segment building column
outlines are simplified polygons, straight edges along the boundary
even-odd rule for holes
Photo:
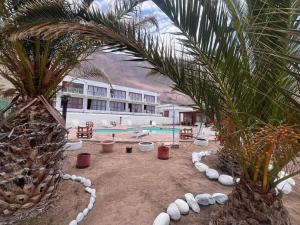
[[[111,101],[107,100],[106,103],[106,111],[110,111],[109,102]]]

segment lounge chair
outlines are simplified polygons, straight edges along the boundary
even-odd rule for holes
[[[145,131],[141,128],[143,127],[138,126],[134,126],[136,127],[133,127],[133,129],[132,133],[134,138],[139,138],[144,136],[149,135],[149,131]]]
[[[101,121],[103,127],[107,128],[111,128],[114,126],[110,124],[107,120],[103,119]]]
[[[194,143],[196,145],[207,146],[208,144],[208,135],[209,135],[207,131],[208,130],[204,131],[205,127],[204,129],[204,124],[202,123],[198,123],[200,124],[197,124],[196,134],[194,138],[195,138]]]

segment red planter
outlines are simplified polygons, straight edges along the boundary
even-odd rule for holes
[[[166,160],[169,159],[169,148],[165,146],[159,146],[158,149],[158,159]]]
[[[82,154],[78,154],[77,157],[76,167],[80,169],[86,168],[90,166],[91,156],[89,153],[80,153]]]

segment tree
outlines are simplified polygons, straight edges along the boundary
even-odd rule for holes
[[[152,0],[156,5],[165,13],[179,30],[176,34],[179,42],[185,48],[179,49],[150,34],[144,29],[131,23],[126,24],[116,20],[109,21],[114,25],[108,29],[99,23],[108,20],[93,13],[87,15],[86,23],[77,23],[62,16],[56,20],[52,20],[48,23],[42,23],[16,35],[20,37],[30,34],[41,34],[48,38],[59,33],[76,32],[80,37],[89,40],[97,40],[104,37],[112,47],[122,48],[140,60],[148,60],[152,65],[154,70],[169,77],[175,84],[174,88],[190,96],[199,107],[205,106],[205,111],[211,118],[215,118],[218,129],[225,139],[225,145],[234,159],[238,161],[242,170],[242,177],[230,196],[229,200],[212,219],[211,224],[290,224],[287,214],[283,207],[280,194],[276,194],[276,185],[300,172],[299,165],[294,161],[299,153],[300,149],[299,121],[300,117],[299,97],[300,93],[299,87],[299,35],[299,1],[293,0],[284,1],[276,0],[247,0],[243,1],[225,0],[216,1],[198,0]]]
[[[66,75],[100,46],[105,46],[105,38],[100,38],[95,41],[82,41],[72,34],[63,34],[51,39],[42,39],[39,35],[22,39],[12,39],[11,35],[21,29],[29,21],[26,16],[21,17],[23,11],[31,7],[34,1],[22,0],[17,1],[11,0],[5,0],[0,2],[0,75],[14,85],[17,95],[12,102],[11,107],[13,111],[6,119],[0,119],[0,223],[9,224],[34,216],[42,211],[53,202],[61,178],[64,147],[66,142],[65,135],[67,131],[61,117],[50,104],[52,98],[58,90],[58,86]],[[78,18],[84,18],[89,11],[97,12],[91,7],[92,1],[85,0],[75,5],[67,1],[58,0],[56,5],[59,12],[64,14],[68,11],[68,16],[78,22]],[[104,15],[117,20],[122,20],[135,10],[136,4],[123,1],[114,8],[105,13],[100,12],[96,15]],[[101,26],[109,28],[110,24],[106,23]],[[52,1],[47,1],[50,8]]]

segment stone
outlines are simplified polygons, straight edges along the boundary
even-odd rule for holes
[[[84,179],[80,176],[77,176],[75,179],[75,181],[81,182],[82,179]]]
[[[198,162],[199,162],[199,160],[198,153],[194,152],[192,154],[192,161],[193,163]]]
[[[181,199],[176,199],[174,203],[176,204],[181,214],[181,215],[185,215],[189,213],[189,206],[185,201]]]
[[[84,216],[85,215],[81,212],[77,215],[76,219],[77,223],[81,222],[83,220]]]
[[[210,168],[205,164],[200,162],[196,162],[195,165],[196,169],[200,172],[204,172],[208,169]]]
[[[209,169],[206,170],[206,176],[210,179],[218,179],[219,175],[218,171],[214,169],[209,168]]]
[[[180,220],[181,217],[179,208],[177,206],[175,203],[172,203],[168,206],[167,211],[168,214],[172,220],[176,221]]]
[[[89,211],[88,207],[87,209],[86,207],[83,211],[83,215],[86,216],[87,216],[87,215]]]
[[[86,187],[85,190],[87,192],[91,194],[92,190],[90,187]]]
[[[77,225],[78,224],[76,220],[74,220],[70,222],[69,225]]]
[[[240,178],[236,178],[236,183],[239,183],[240,182]]]
[[[230,177],[232,176],[222,174],[222,175],[219,176],[218,181],[222,184],[227,186],[231,186],[234,185],[234,181],[233,177]]]
[[[93,203],[89,203],[87,208],[90,210],[93,208]]]
[[[203,205],[205,206],[215,204],[215,200],[210,194],[204,193],[206,194],[200,194],[195,197],[195,199],[199,205]]]
[[[296,184],[294,179],[293,178],[289,178],[285,181],[288,183],[292,186],[295,186]]]
[[[90,198],[90,203],[94,204],[96,199],[93,197]]]
[[[223,204],[228,200],[228,196],[226,194],[220,193],[214,193],[212,196],[218,204]]]
[[[76,181],[77,176],[76,175],[72,175],[71,178],[73,181]]]
[[[83,182],[84,186],[89,187],[92,185],[91,180],[87,179]]]
[[[187,203],[192,210],[197,213],[200,213],[200,208],[194,197],[191,193],[187,193],[186,195],[185,193],[185,198]]]
[[[169,225],[170,223],[170,216],[166,213],[163,212],[159,214],[155,219],[153,223],[153,225]]]
[[[61,177],[65,180],[67,180],[71,179],[71,175],[67,174],[65,174]]]
[[[276,188],[280,191],[285,194],[290,194],[288,193],[292,192],[292,187],[287,181],[283,181],[281,182],[278,184],[277,184]]]

